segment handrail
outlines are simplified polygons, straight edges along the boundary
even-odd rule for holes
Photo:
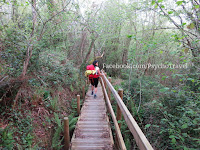
[[[114,96],[121,111],[123,115],[129,129],[133,135],[138,146],[140,150],[153,150],[153,148],[147,139],[138,125],[135,120],[132,116],[131,114],[116,91],[113,87],[111,83],[109,82],[104,73],[102,73],[102,76],[105,82],[108,86],[109,90],[110,89]]]
[[[126,150],[126,147],[121,133],[116,117],[114,112],[112,106],[108,97],[108,95],[106,91],[104,83],[102,78],[100,76],[100,79],[102,87],[105,97],[105,99],[107,103],[108,108],[112,118],[116,131],[116,134],[119,142],[120,150]]]

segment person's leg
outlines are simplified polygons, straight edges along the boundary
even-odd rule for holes
[[[96,95],[97,91],[97,87],[96,86],[94,92]]]
[[[90,79],[92,92],[91,93],[92,96],[94,92],[93,93],[94,89],[94,84],[95,86],[94,81],[93,79]]]
[[[94,92],[94,98],[96,98],[97,90],[98,82],[98,78],[94,78],[95,91]]]
[[[91,89],[92,87],[92,91],[91,95],[93,95],[94,91],[93,93],[94,89],[94,86],[92,85]]]

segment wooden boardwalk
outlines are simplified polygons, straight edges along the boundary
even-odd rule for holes
[[[86,95],[85,100],[83,106],[81,110],[81,114],[77,123],[71,142],[71,150],[113,150],[113,139],[111,131],[109,124],[109,120],[106,113],[107,112],[105,103],[101,86],[99,82],[98,87],[97,97],[94,99],[94,95],[91,95],[91,87],[89,87],[89,89]]]

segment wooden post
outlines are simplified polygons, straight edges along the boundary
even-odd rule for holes
[[[104,84],[105,90],[106,88],[106,82],[105,77],[106,79],[106,74],[103,70],[103,74],[104,72],[105,78],[104,76],[102,77]]]
[[[64,148],[65,150],[69,150],[70,145],[70,141],[69,130],[69,122],[68,117],[64,117]]]
[[[109,87],[108,89],[108,97],[111,102],[111,91]],[[111,77],[108,78],[108,79],[111,84]]]
[[[77,95],[77,112],[80,116],[80,95]]]
[[[107,86],[105,85],[107,85],[105,80],[104,79],[104,84],[105,88],[105,90]],[[105,77],[107,77],[107,73],[105,71]]]
[[[117,106],[117,121],[121,120],[122,116],[121,111],[118,105]],[[123,102],[123,89],[120,89],[119,88],[118,93],[122,100]],[[119,124],[119,127],[121,127],[121,123],[117,123]]]
[[[83,84],[82,91],[83,99],[85,99],[85,86]]]

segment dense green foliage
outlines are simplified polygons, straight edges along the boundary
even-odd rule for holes
[[[147,0],[136,1],[128,0],[108,0],[99,2],[67,0],[42,0],[38,1],[34,0],[29,1],[23,0],[2,0],[0,4],[0,116],[0,149],[63,149],[63,117],[70,116],[70,131],[72,135],[77,119],[75,97],[80,91],[85,82],[83,75],[86,65],[90,63],[95,59],[99,60],[100,68],[105,69],[109,76],[122,79],[121,83],[116,84],[116,89],[120,87],[124,89],[124,102],[155,149],[198,149],[200,145],[199,135],[200,131],[200,76],[199,72],[200,62],[200,27],[199,18],[200,11],[199,2],[192,0],[179,1]],[[127,127],[125,121],[122,119],[122,132],[127,148],[131,150],[137,149],[134,139]],[[109,65],[135,66],[132,68],[109,67]],[[171,66],[171,67],[156,67],[156,65]]]
[[[139,79],[135,79],[130,83],[131,85],[130,91],[125,91],[126,95],[124,100],[130,110],[137,120],[141,127],[144,127],[144,131],[146,136],[150,139],[151,143],[156,145],[160,142],[160,148],[165,149],[198,149],[199,145],[199,126],[200,120],[199,116],[200,110],[199,103],[198,98],[197,100],[198,95],[192,91],[190,91],[188,87],[165,87],[159,83],[158,83],[156,79],[142,77]],[[125,83],[123,87],[126,89],[129,83]]]

